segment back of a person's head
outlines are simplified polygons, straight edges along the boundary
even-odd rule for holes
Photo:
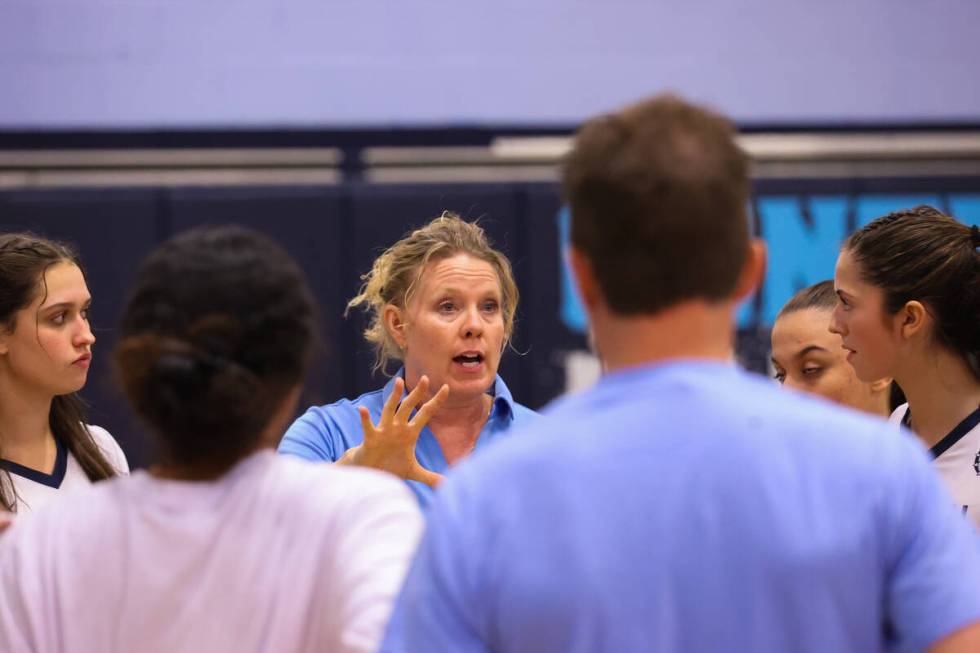
[[[316,337],[314,303],[303,275],[291,257],[272,240],[252,230],[233,226],[197,229],[180,234],[154,250],[140,266],[121,322],[121,339],[115,351],[116,370],[130,403],[158,438],[167,462],[225,469],[255,447],[274,413],[305,375]]]
[[[620,111],[591,120],[580,129],[564,167],[564,186],[572,217],[571,244],[589,259],[610,309],[621,314],[652,313],[688,299],[723,300],[734,290],[748,251],[749,232],[746,211],[749,194],[748,159],[736,143],[734,126],[720,115],[671,95],[663,95],[626,107]]]

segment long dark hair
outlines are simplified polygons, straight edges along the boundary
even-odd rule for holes
[[[971,228],[927,205],[892,213],[875,220],[850,236],[843,247],[854,256],[864,279],[883,290],[886,310],[892,315],[909,301],[916,300],[925,304],[933,317],[935,325],[933,336],[938,344],[963,358],[976,378],[980,380],[980,269],[980,231],[975,227]]]
[[[0,234],[0,327],[12,332],[15,327],[16,313],[31,303],[39,294],[46,295],[45,273],[52,265],[65,262],[81,267],[78,256],[70,246],[26,233]],[[93,481],[109,478],[117,474],[85,426],[85,405],[76,393],[54,396],[50,409],[49,423],[52,433],[62,442],[75,458],[88,478]],[[9,472],[4,469],[0,475],[0,506],[9,511],[16,512],[17,498]],[[2,456],[2,437],[3,425],[0,425],[0,456]]]
[[[314,301],[299,267],[280,246],[265,236],[246,228],[229,226],[196,229],[180,234],[157,248],[142,262],[121,321],[121,338],[114,353],[117,375],[131,405],[159,440],[166,464],[207,471],[209,475],[220,475],[255,448],[274,413],[306,373],[317,336]]]

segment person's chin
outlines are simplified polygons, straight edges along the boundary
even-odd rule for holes
[[[881,377],[879,376],[875,376],[875,370],[869,370],[858,358],[856,364],[852,358],[851,364],[854,370],[855,377],[861,382],[865,383],[869,383]]]
[[[81,391],[86,384],[87,378],[87,374],[84,374],[73,383],[69,384],[64,384],[57,388],[54,394],[57,395],[66,395]]]
[[[481,394],[487,391],[493,383],[495,378],[495,373],[484,365],[484,369],[477,373],[470,372],[461,374],[453,374],[450,383],[450,391],[457,394],[466,393]]]

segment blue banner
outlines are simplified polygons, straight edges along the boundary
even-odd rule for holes
[[[832,278],[837,255],[842,242],[850,232],[889,212],[922,204],[930,204],[947,212],[966,224],[980,224],[980,194],[914,194],[894,195],[868,194],[859,196],[833,195],[808,196],[782,195],[761,196],[756,198],[754,205],[760,227],[760,236],[765,239],[768,249],[768,264],[766,278],[756,297],[747,300],[739,313],[739,326],[745,328],[771,325],[780,308],[797,290],[822,280]],[[563,258],[561,281],[561,318],[564,325],[574,332],[584,333],[587,326],[586,316],[577,295],[566,263]],[[569,237],[569,217],[567,208],[562,208],[557,217],[563,252]]]

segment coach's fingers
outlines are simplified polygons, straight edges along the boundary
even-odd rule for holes
[[[407,480],[414,480],[425,484],[435,489],[444,479],[444,477],[438,473],[432,472],[422,467],[416,463],[416,464],[412,471],[406,476]]]
[[[404,388],[404,380],[400,377],[395,379],[391,395],[384,405],[378,426],[381,428],[391,422],[403,394]]]
[[[412,412],[416,407],[428,393],[429,385],[429,381],[427,376],[423,375],[416,386],[401,403],[395,415],[398,420],[404,423],[408,422]]]
[[[432,399],[423,404],[409,424],[414,430],[419,431],[422,429],[448,398],[450,390],[448,385],[444,384]]]
[[[369,412],[367,408],[361,405],[358,409],[365,443],[376,431],[375,426],[371,420]]]

